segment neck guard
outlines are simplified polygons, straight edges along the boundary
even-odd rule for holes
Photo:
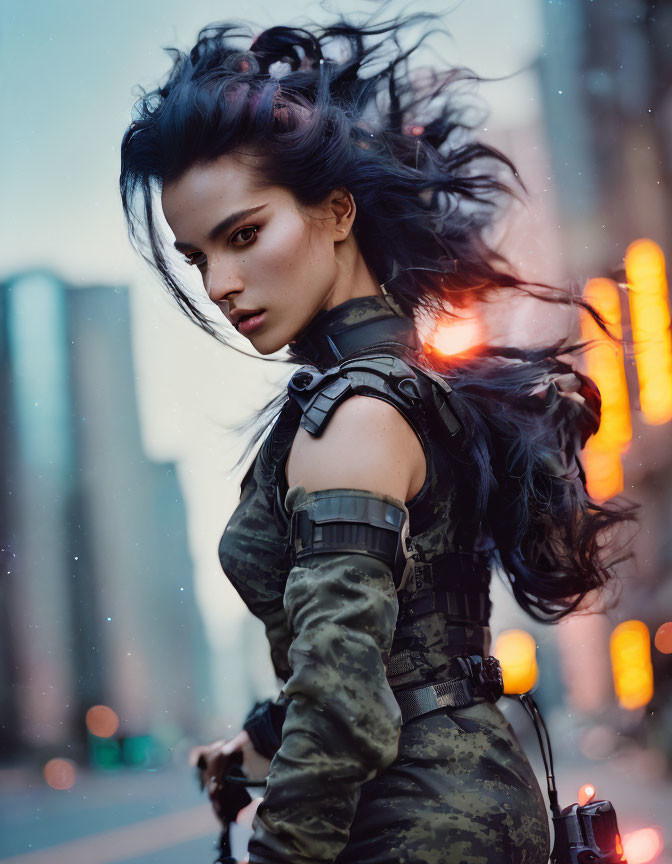
[[[330,368],[349,356],[382,343],[418,351],[423,350],[413,322],[405,314],[389,294],[353,298],[331,309],[319,312],[300,336],[289,346],[294,359],[302,363],[309,363],[321,368]]]

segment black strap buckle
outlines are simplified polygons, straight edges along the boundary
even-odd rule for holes
[[[472,679],[475,685],[493,702],[498,700],[504,693],[503,680],[501,666],[497,658],[493,656],[470,655],[470,656],[456,658],[459,665],[466,676]]]

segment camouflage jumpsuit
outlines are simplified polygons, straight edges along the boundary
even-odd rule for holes
[[[455,499],[453,476],[456,462],[429,383],[423,379],[419,400],[410,398],[405,415],[418,433],[426,455],[427,477],[422,489],[407,503],[411,532],[420,564],[411,588],[396,593],[389,565],[363,554],[324,554],[292,567],[287,524],[293,512],[309,505],[314,495],[297,486],[287,490],[284,466],[304,409],[290,397],[242,483],[240,502],[219,543],[222,567],[250,610],[264,622],[276,673],[285,683],[280,697],[288,704],[281,744],[272,761],[266,793],[254,821],[249,862],[335,862],[339,864],[490,864],[508,862],[543,864],[549,859],[549,834],[546,810],[540,789],[515,734],[496,705],[481,696],[467,708],[436,710],[403,725],[394,692],[451,677],[455,655],[490,653],[488,539],[475,524],[470,544],[459,543],[453,528],[455,509],[469,504]],[[326,385],[343,379],[340,361],[374,346],[395,360],[391,375],[410,368],[419,345],[413,326],[388,297],[359,297],[318,316],[295,347],[295,353],[327,375]],[[450,567],[456,585],[466,596],[438,595],[432,586],[432,563]]]

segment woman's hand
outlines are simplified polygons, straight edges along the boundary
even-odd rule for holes
[[[243,731],[230,740],[220,739],[210,744],[194,747],[190,752],[189,759],[190,765],[197,767],[203,788],[207,789],[208,795],[216,815],[222,822],[221,792],[232,754],[238,752],[242,753],[242,768],[249,780],[263,780],[268,774],[270,767],[270,761],[255,750],[247,732]],[[244,807],[243,813],[249,809]]]
[[[270,768],[270,760],[256,751],[247,732],[243,730],[236,736],[225,743],[222,747],[221,751],[223,755],[227,757],[235,752],[242,751],[242,768],[248,779],[257,781],[264,780],[268,775]]]

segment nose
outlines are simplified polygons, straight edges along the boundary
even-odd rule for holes
[[[205,286],[209,297],[216,304],[228,303],[231,297],[241,293],[244,289],[244,283],[239,268],[223,262],[213,262],[206,274],[206,282]]]

